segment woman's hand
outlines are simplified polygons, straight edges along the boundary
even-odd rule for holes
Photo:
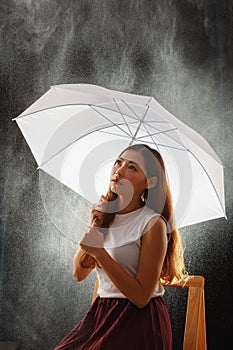
[[[89,227],[87,231],[84,235],[80,242],[80,245],[81,249],[90,255],[94,257],[96,257],[96,256],[103,247],[103,243],[104,239],[103,240],[103,235],[97,228],[92,226],[93,227]]]
[[[96,265],[99,266],[96,260],[96,253],[103,249],[103,235],[96,227],[101,227],[104,221],[104,214],[107,202],[105,197],[101,195],[100,202],[96,204],[92,207],[91,216],[91,225],[86,232],[81,240],[80,245],[80,249],[75,256],[73,264],[74,270],[74,277],[79,281],[85,278]]]
[[[104,219],[104,212],[105,214],[107,204],[106,197],[102,195],[99,202],[98,203],[93,205],[91,212],[91,225],[94,227],[102,227],[102,226]]]

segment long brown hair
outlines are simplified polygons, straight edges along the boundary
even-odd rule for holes
[[[123,151],[120,156],[127,150],[132,150],[140,152],[144,158],[145,162],[147,179],[148,178],[155,176],[159,179],[156,186],[148,190],[146,189],[143,194],[141,199],[145,205],[163,216],[167,222],[168,234],[168,245],[166,254],[162,268],[160,279],[163,284],[166,284],[181,280],[188,276],[185,267],[183,252],[184,253],[183,245],[179,231],[176,227],[174,217],[172,199],[166,176],[166,172],[164,162],[159,152],[144,144],[136,144],[130,146]],[[102,226],[106,228],[108,227],[114,219],[115,213],[108,209],[104,216],[104,222]],[[112,201],[116,204],[117,195],[111,191],[110,187],[109,187],[106,198],[110,206]],[[87,267],[94,267],[94,262],[92,259],[92,264]]]

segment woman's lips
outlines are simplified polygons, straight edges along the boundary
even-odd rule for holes
[[[111,181],[117,184],[118,182],[119,184],[119,179],[112,179]]]

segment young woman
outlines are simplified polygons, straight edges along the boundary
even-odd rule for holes
[[[114,163],[111,173],[109,189],[107,195],[101,197],[101,202],[94,206],[91,215],[91,225],[85,233],[80,243],[80,248],[74,257],[73,264],[73,273],[77,281],[83,281],[95,267],[99,283],[98,296],[83,319],[61,342],[54,350],[68,349],[87,350],[172,350],[172,334],[170,320],[163,297],[164,291],[163,284],[182,279],[186,276],[183,255],[183,250],[179,232],[175,226],[170,192],[166,180],[164,163],[159,153],[145,145],[138,144],[129,147],[121,153]]]

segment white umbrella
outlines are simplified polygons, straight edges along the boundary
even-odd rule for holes
[[[39,169],[43,170],[79,194],[92,203],[98,202],[100,195],[106,193],[108,187],[110,167],[113,161],[125,147],[131,144],[142,143],[147,144],[160,152],[164,160],[167,172],[167,176],[173,199],[177,227],[184,227],[192,224],[226,216],[225,211],[223,164],[215,152],[205,139],[170,113],[157,102],[153,97],[130,94],[87,84],[66,84],[54,86],[21,114],[15,120],[24,136],[36,160]]]

